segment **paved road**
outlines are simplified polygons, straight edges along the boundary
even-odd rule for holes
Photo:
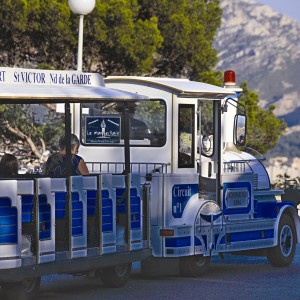
[[[59,276],[48,276],[43,278],[38,299],[49,300],[59,299],[60,300],[80,300],[85,299],[94,300],[98,299],[109,300],[114,299],[131,300],[135,299],[160,300],[193,299],[218,300],[222,299],[253,300],[278,300],[291,299],[295,300],[300,299],[300,245],[298,245],[295,258],[292,264],[289,268],[275,268],[268,264],[266,258],[229,256],[222,260],[218,258],[214,259],[210,270],[208,274],[201,278],[167,277],[162,277],[157,279],[149,280],[142,279],[139,275],[138,270],[135,270],[126,286],[120,289],[109,289],[104,287],[99,279],[86,276],[82,276],[76,277],[63,275]],[[0,299],[3,299],[1,292],[0,293]]]

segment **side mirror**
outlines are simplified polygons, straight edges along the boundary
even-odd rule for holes
[[[234,127],[234,144],[237,146],[245,146],[246,142],[246,116],[244,115],[237,115],[235,116]]]

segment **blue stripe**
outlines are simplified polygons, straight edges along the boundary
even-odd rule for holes
[[[189,236],[185,237],[179,237],[169,238],[165,238],[165,247],[183,247],[190,246],[191,244],[191,237]]]
[[[230,242],[248,241],[252,240],[256,240],[265,239],[274,238],[274,230],[272,229],[268,229],[270,230],[251,231],[248,232],[232,233],[229,234],[229,238]]]

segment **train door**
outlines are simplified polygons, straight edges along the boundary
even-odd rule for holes
[[[199,179],[200,196],[212,200],[216,200],[217,196],[216,192],[217,188],[218,170],[218,164],[220,151],[218,145],[220,144],[218,134],[218,123],[219,119],[218,112],[218,102],[210,100],[200,99],[198,100],[197,123],[197,156]]]

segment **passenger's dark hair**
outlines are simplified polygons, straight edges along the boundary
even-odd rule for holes
[[[18,173],[18,161],[16,157],[14,155],[6,153],[2,158],[0,162],[0,176],[6,176],[17,175]]]
[[[78,137],[74,134],[71,134],[71,148],[73,148],[75,146],[79,146],[80,144]],[[63,150],[66,146],[66,138],[64,134],[59,140],[59,146],[60,150]]]

